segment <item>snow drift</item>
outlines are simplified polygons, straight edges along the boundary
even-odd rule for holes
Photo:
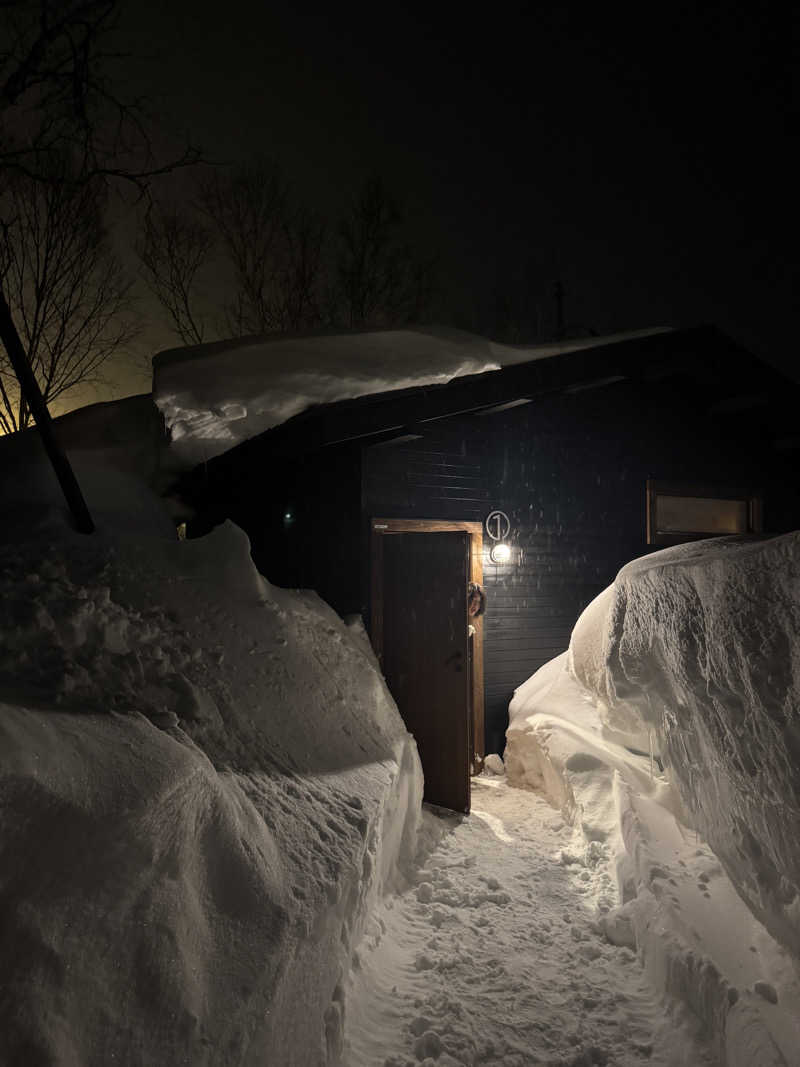
[[[629,564],[576,622],[569,651],[545,666],[518,689],[511,704],[506,759],[509,778],[514,784],[542,789],[576,827],[576,852],[598,841],[616,870],[621,906],[597,919],[611,942],[636,948],[653,982],[688,1003],[714,1036],[721,1062],[734,1066],[795,1064],[800,1038],[800,983],[798,979],[798,873],[800,857],[800,762],[797,757],[800,704],[798,661],[800,534],[764,540],[718,539],[667,549]]]
[[[681,546],[632,562],[619,573],[606,607],[601,658],[586,656],[573,646],[572,664],[576,676],[597,698],[602,718],[612,726],[653,732],[691,820],[722,860],[737,889],[775,937],[800,957],[800,533],[763,541],[747,543],[727,538]]]
[[[391,885],[413,850],[421,795],[420,762],[357,625],[346,626],[316,595],[275,589],[253,569],[245,534],[228,523],[203,540],[178,543],[174,528],[136,478],[108,469],[96,455],[72,455],[99,530],[90,538],[70,531],[47,466],[16,441],[14,469],[4,468],[0,490],[9,507],[0,540],[0,927],[4,995],[0,1000],[0,1062],[34,1064],[333,1064],[340,1060],[345,970],[373,898]]]

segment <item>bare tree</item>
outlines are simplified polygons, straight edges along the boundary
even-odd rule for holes
[[[326,233],[326,223],[316,212],[296,204],[276,164],[261,158],[228,172],[216,172],[202,185],[196,199],[179,208],[156,207],[147,214],[138,250],[146,282],[163,307],[173,328],[184,343],[195,344],[205,339],[207,323],[217,320],[223,333],[237,335],[292,331],[314,326],[322,321],[320,293]],[[214,300],[203,290],[202,273],[214,262]]]
[[[229,330],[238,336],[272,331],[280,328],[275,296],[279,248],[286,225],[288,192],[283,178],[275,164],[266,160],[258,160],[242,166],[227,174],[216,173],[204,184],[201,194],[202,208],[217,230],[224,250],[233,269],[234,281],[234,296],[227,302],[226,311]]]
[[[215,242],[213,233],[202,221],[187,211],[174,207],[162,209],[154,205],[145,216],[142,235],[137,247],[146,283],[165,311],[174,329],[185,345],[201,344],[206,333],[207,315],[200,309],[197,288],[198,274],[208,261]]]
[[[323,219],[310,209],[298,208],[287,220],[284,226],[275,282],[276,318],[282,331],[294,331],[320,324],[322,317],[320,293],[327,228]]]
[[[366,181],[339,224],[330,312],[333,320],[350,327],[370,325],[391,325],[421,319],[430,301],[433,285],[434,260],[426,262],[402,237],[403,214],[379,177],[373,176]]]
[[[126,100],[117,95],[107,74],[113,64],[123,58],[109,43],[118,21],[119,0],[4,0],[0,5],[0,166],[42,180],[50,179],[52,159],[69,156],[72,162],[72,181],[92,180],[97,177],[122,179],[143,188],[151,178],[200,161],[200,153],[191,146],[171,159],[156,159],[150,136],[150,122],[141,100]]]
[[[205,325],[220,308],[223,332],[237,336],[308,329],[322,324],[337,327],[385,326],[425,320],[435,291],[435,259],[425,259],[403,236],[402,214],[378,177],[367,181],[343,218],[332,242],[325,220],[317,213],[296,203],[290,186],[275,163],[261,158],[227,173],[218,171],[201,188],[193,215],[191,199],[182,210],[161,209],[150,214],[139,251],[146,280],[165,310],[175,332],[187,344],[205,340]],[[202,268],[214,258],[217,301],[204,299],[199,282]]]
[[[12,176],[0,204],[5,222],[0,239],[0,278],[44,402],[50,403],[78,385],[97,380],[99,370],[112,354],[135,337],[136,329],[128,300],[130,286],[120,262],[109,245],[103,222],[105,190],[97,180],[78,185],[58,180],[40,182],[19,174]],[[14,379],[7,355],[0,350],[0,377],[5,378],[0,424],[8,432],[26,428],[31,420],[31,407]]]
[[[335,312],[342,314],[347,325],[356,326],[370,322],[377,315],[394,315],[402,282],[402,252],[395,241],[401,216],[398,206],[389,196],[381,179],[374,177],[368,180],[352,203],[350,210],[339,224],[336,269]]]
[[[117,18],[117,0],[4,0],[0,6],[0,169],[5,174],[16,173],[47,185],[53,181],[53,161],[70,160],[70,172],[58,174],[57,180],[78,186],[118,178],[134,184],[141,192],[153,176],[198,161],[198,153],[190,148],[176,158],[162,162],[155,160],[141,103],[125,101],[115,94],[107,78],[108,63],[115,55],[105,46]],[[56,439],[51,420],[4,289],[0,285],[0,337],[26,402],[41,432],[42,441],[80,531],[91,532],[94,526],[71,468]],[[9,395],[7,375],[0,387],[3,404]]]
[[[424,322],[428,318],[434,298],[438,291],[437,279],[438,261],[435,255],[425,256],[410,247],[408,251],[409,260],[407,273],[406,294],[404,305],[405,321],[416,323]]]

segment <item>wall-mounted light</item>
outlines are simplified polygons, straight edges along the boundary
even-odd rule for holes
[[[511,549],[505,542],[500,542],[492,546],[490,553],[490,557],[493,563],[498,564],[503,564],[509,562],[511,555]]]

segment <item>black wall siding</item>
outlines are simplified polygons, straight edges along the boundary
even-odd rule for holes
[[[508,705],[515,689],[537,669],[567,648],[574,623],[585,606],[608,584],[617,568],[618,543],[627,523],[619,517],[614,533],[607,527],[613,507],[598,482],[597,459],[602,454],[608,467],[617,467],[616,447],[603,449],[597,440],[596,428],[573,415],[574,404],[562,397],[552,397],[545,403],[535,404],[497,419],[493,432],[495,447],[487,450],[489,480],[497,485],[495,506],[507,512],[511,521],[512,563],[496,568],[490,562],[484,571],[490,606],[486,618],[487,750],[503,751]],[[634,520],[634,536],[628,538],[628,557],[641,550],[640,531],[644,513]]]
[[[489,492],[483,467],[479,459],[468,445],[468,435],[454,427],[448,432],[435,431],[417,440],[396,446],[384,445],[364,450],[363,506],[366,516],[408,517],[482,521],[486,514]]]

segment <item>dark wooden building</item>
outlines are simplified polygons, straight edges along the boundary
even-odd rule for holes
[[[432,386],[378,394],[314,408],[212,460],[186,480],[182,490],[197,511],[189,529],[202,532],[228,516],[248,531],[256,564],[272,583],[313,588],[341,614],[362,613],[382,653],[384,581],[392,585],[392,566],[429,584],[442,564],[426,557],[389,565],[381,556],[385,533],[440,532],[457,537],[467,562],[453,581],[482,578],[489,604],[474,640],[471,752],[502,751],[508,704],[514,689],[547,660],[566,649],[575,618],[629,560],[669,543],[712,534],[787,531],[800,525],[798,387],[709,326],[614,341]],[[506,562],[493,562],[485,522],[496,510],[505,514],[490,525],[511,551]]]

